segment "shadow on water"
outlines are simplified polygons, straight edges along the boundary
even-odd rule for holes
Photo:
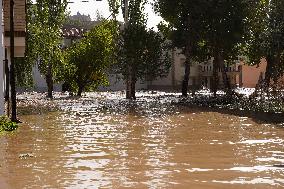
[[[244,110],[228,109],[224,108],[208,107],[190,106],[188,106],[186,107],[191,108],[198,111],[212,112],[216,112],[240,117],[246,117],[250,118],[255,122],[259,124],[265,124],[263,123],[270,124],[280,124],[284,123],[284,113],[280,113],[262,112],[252,111]],[[177,106],[186,106],[185,104],[181,105],[181,104]]]

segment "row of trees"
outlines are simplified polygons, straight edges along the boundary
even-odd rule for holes
[[[127,89],[126,97],[135,99],[135,84],[139,79],[145,81],[152,80],[160,76],[166,75],[170,67],[168,47],[164,37],[153,30],[146,27],[146,18],[143,9],[147,0],[131,0],[127,5],[116,1],[109,1],[113,19],[109,20],[101,19],[99,25],[94,26],[83,38],[75,42],[69,47],[62,49],[62,27],[66,20],[66,8],[67,4],[66,0],[56,0],[52,1],[44,0],[38,0],[33,5],[31,0],[28,10],[28,23],[27,28],[28,34],[27,43],[26,62],[25,66],[32,66],[35,62],[39,62],[39,70],[45,76],[48,89],[48,97],[52,98],[53,83],[61,81],[65,83],[72,92],[76,92],[80,96],[83,91],[94,90],[99,86],[108,84],[107,77],[107,72],[111,71],[122,75],[125,81]],[[115,20],[120,6],[125,13],[125,24],[124,25]],[[79,27],[82,27],[82,23],[78,23]]]
[[[284,29],[284,19],[283,15],[284,7],[284,2],[280,0],[210,0],[179,0],[175,1],[167,0],[155,0],[155,7],[157,12],[163,17],[166,22],[166,26],[161,24],[160,27],[167,31],[167,34],[174,43],[174,46],[182,48],[186,59],[185,73],[182,88],[182,94],[187,97],[187,91],[191,61],[196,60],[200,60],[204,61],[210,57],[214,57],[213,68],[214,82],[213,91],[216,95],[218,79],[217,74],[218,68],[224,68],[224,61],[229,62],[238,58],[238,56],[246,56],[248,64],[258,64],[261,58],[266,58],[268,64],[266,74],[266,86],[269,86],[271,79],[276,80],[283,75]],[[230,93],[230,86],[225,71],[223,71],[223,81]]]
[[[158,25],[162,35],[146,27],[147,17],[144,12],[144,7],[147,2],[146,0],[109,0],[110,9],[113,17],[112,21],[103,20],[100,25],[96,26],[81,40],[65,50],[60,49],[60,45],[62,40],[61,29],[64,22],[67,4],[66,0],[37,0],[36,4],[30,5],[28,11],[28,37],[27,62],[31,63],[40,60],[39,66],[41,73],[45,75],[48,88],[48,96],[52,97],[53,80],[67,82],[71,90],[76,91],[79,96],[83,91],[95,89],[99,85],[107,84],[106,73],[111,67],[114,72],[122,75],[126,83],[126,98],[135,98],[135,85],[138,80],[153,80],[157,77],[163,76],[167,74],[171,65],[169,53],[169,45],[166,41],[165,36],[173,42],[172,47],[182,48],[186,57],[185,68],[185,73],[182,85],[182,95],[187,96],[190,68],[191,62],[196,60],[201,62],[214,56],[213,69],[214,80],[213,91],[216,95],[218,79],[217,71],[220,67],[224,71],[225,63],[235,60],[241,56],[246,56],[249,64],[258,64],[261,58],[266,58],[268,64],[266,75],[266,86],[269,86],[271,79],[276,80],[283,74],[284,20],[283,14],[284,4],[281,0],[236,0],[179,0],[175,1],[167,0],[155,0],[155,10],[167,21]],[[121,7],[124,18],[124,24],[117,22],[116,17]],[[225,85],[230,93],[230,85],[225,71],[222,72],[223,80]]]

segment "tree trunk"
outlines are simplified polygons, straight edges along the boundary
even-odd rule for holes
[[[136,78],[133,73],[130,72],[130,73],[127,78],[126,81],[126,99],[136,99],[135,92]]]
[[[135,74],[133,70],[136,70],[132,68],[131,65],[128,65],[127,72],[128,70],[126,81],[126,99],[135,99],[135,89],[136,79]]]
[[[50,62],[47,69],[46,80],[47,85],[48,89],[48,93],[47,96],[49,98],[53,98],[52,91],[53,93],[53,80],[52,69],[52,65]]]
[[[218,57],[217,54],[214,58],[213,63],[213,80],[212,87],[212,91],[214,95],[215,98],[216,96],[217,90],[219,81],[218,77],[218,73],[219,65]]]
[[[84,89],[85,88],[81,85],[77,85],[80,87],[78,87],[77,96],[81,97],[82,93]]]
[[[275,58],[272,70],[272,78],[274,83],[277,83],[279,78],[281,77],[281,62],[282,64],[281,59],[281,52],[278,52],[276,58]]]
[[[265,75],[264,84],[265,90],[269,90],[268,89],[270,86],[270,82],[272,77],[273,69],[274,60],[273,57],[269,56],[266,58],[267,64]]]
[[[136,99],[135,92],[136,94],[135,87],[136,83],[136,79],[133,75],[132,78],[130,86],[130,91],[131,99],[135,99],[134,100]]]
[[[227,95],[231,95],[232,93],[232,91],[229,79],[227,75],[227,72],[224,60],[222,56],[222,55],[219,54],[218,58],[219,64],[222,69],[222,77],[223,81],[224,89],[225,90]]]
[[[187,97],[188,86],[190,71],[191,62],[190,64],[190,58],[191,46],[189,41],[185,48],[185,52],[184,54],[186,58],[185,63],[185,71],[184,78],[182,84],[182,96]]]
[[[127,76],[126,81],[126,99],[131,99],[131,83],[130,76]]]
[[[188,88],[189,79],[190,69],[190,63],[189,58],[186,58],[185,65],[185,71],[184,78],[182,84],[182,96],[187,97],[188,93],[187,94]]]

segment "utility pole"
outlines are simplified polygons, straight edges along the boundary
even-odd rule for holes
[[[14,62],[15,64],[14,51],[14,13],[14,0],[10,0],[10,57],[11,61],[10,68],[10,76],[11,94],[11,104],[12,108],[11,117],[11,121],[16,122],[20,122],[17,120],[16,105],[16,99],[15,78],[15,67]]]

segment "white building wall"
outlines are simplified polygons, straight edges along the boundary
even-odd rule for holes
[[[41,74],[39,70],[37,65],[35,65],[32,70],[33,79],[34,83],[34,90],[38,92],[47,92],[48,89],[47,86],[45,78],[45,76]],[[59,84],[54,84],[54,90],[52,91],[56,91],[58,92],[62,91],[62,85],[61,83]]]
[[[176,50],[174,55],[175,69],[175,78],[177,85],[181,86],[183,80],[185,69],[185,64],[184,64],[186,60],[186,58],[182,53],[181,55],[181,50]]]
[[[108,77],[109,82],[109,86],[100,86],[98,89],[98,91],[121,91],[126,89],[126,85],[124,80],[122,79],[122,75],[120,75],[110,74]],[[142,82],[138,80],[136,83],[136,90],[148,89],[147,88],[147,84],[146,82]]]
[[[168,89],[172,89],[181,85],[183,79],[184,73],[184,68],[185,57],[181,52],[180,50],[174,50],[172,54],[172,65],[168,75],[167,76],[162,78],[158,78],[150,83],[150,84],[153,88],[162,89],[167,87]]]
[[[123,81],[121,76],[117,76],[113,74],[112,74],[108,76],[109,82],[109,86],[100,86],[98,89],[98,91],[118,91],[125,90],[126,88],[125,82]],[[40,73],[38,69],[38,66],[37,65],[33,67],[32,73],[34,82],[34,86],[33,90],[37,91],[38,92],[46,92],[47,90],[47,85],[45,80],[45,76]],[[137,81],[136,85],[136,89],[138,90],[147,89],[147,83],[139,81]],[[62,83],[58,83],[60,84],[54,84],[54,91],[61,92],[62,90]]]

